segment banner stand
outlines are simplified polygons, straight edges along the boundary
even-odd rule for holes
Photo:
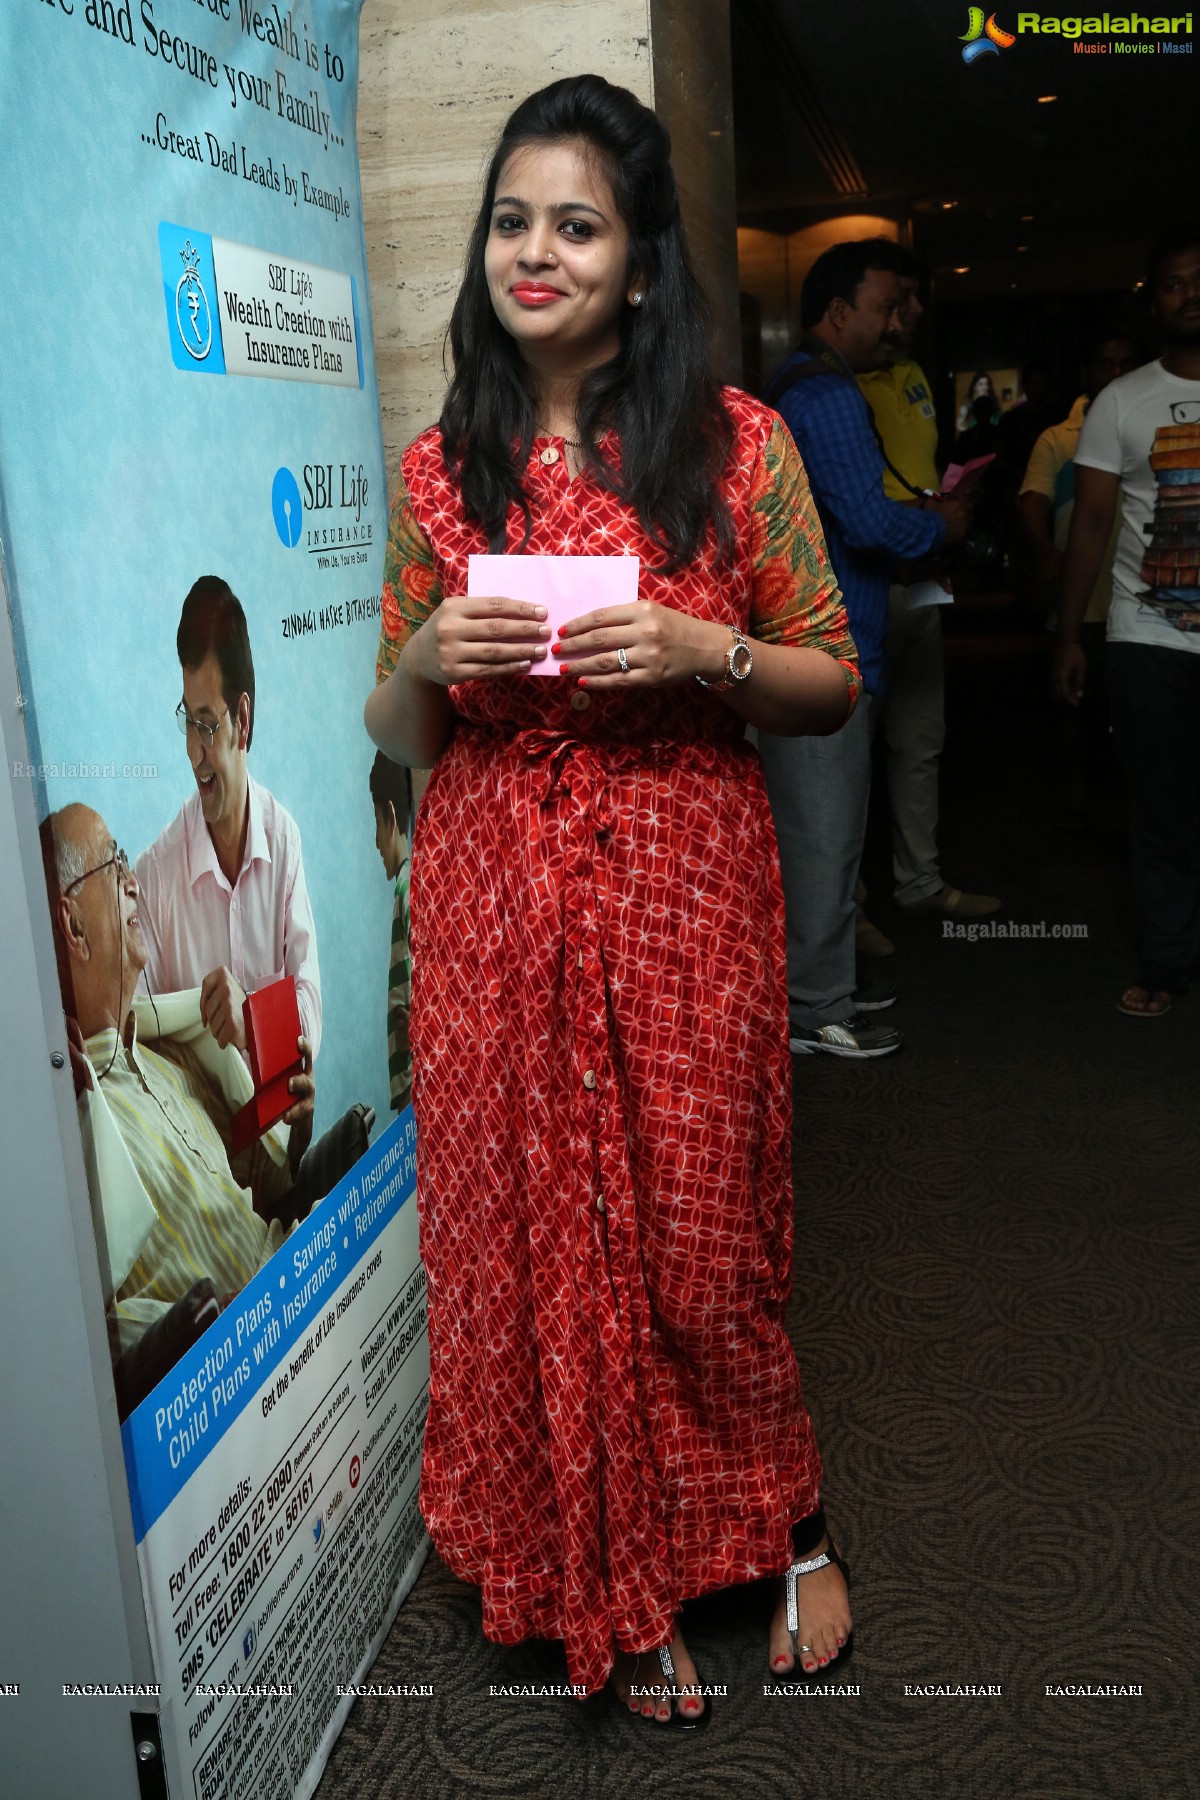
[[[67,1698],[61,1687],[97,1678],[137,1687],[154,1680],[111,1376],[96,1252],[42,875],[32,784],[12,771],[29,761],[6,595],[0,629],[0,712],[5,765],[0,787],[0,916],[4,921],[0,1061],[0,1141],[3,1145],[4,1254],[0,1259],[0,1515],[0,1767],[6,1800],[46,1800],[49,1795],[87,1794],[90,1800],[135,1800],[141,1790],[130,1713],[146,1709],[146,1699]],[[37,1205],[16,1204],[33,1194]]]
[[[0,217],[0,303],[13,353],[0,362],[0,671],[5,769],[0,815],[3,993],[0,1524],[0,1791],[9,1796],[307,1800],[427,1547],[417,1493],[428,1388],[427,1313],[416,1218],[416,1133],[406,1061],[408,772],[377,758],[361,722],[378,640],[388,510],[356,148],[359,0],[311,0],[299,9],[187,0],[21,1],[0,12],[9,201]]]
[[[6,920],[0,1138],[5,1148],[5,1256],[0,1259],[0,1766],[6,1800],[86,1793],[90,1800],[256,1791],[258,1766],[241,1762],[244,1746],[263,1736],[264,1703],[222,1701],[205,1761],[185,1768],[182,1746],[196,1741],[184,1708],[194,1711],[194,1662],[181,1673],[165,1667],[163,1620],[157,1623],[158,1667],[151,1643],[156,1597],[171,1583],[155,1579],[174,1512],[192,1537],[192,1496],[185,1479],[177,1494],[142,1488],[134,1474],[154,1478],[153,1453],[137,1451],[157,1389],[124,1426],[118,1424],[90,1202],[43,882],[32,784],[8,608],[0,628],[0,713],[6,778],[0,783],[0,914]],[[293,1484],[291,1458],[278,1455],[264,1481],[266,1530],[255,1520],[255,1561],[270,1561],[271,1526],[298,1553],[267,1611],[280,1611],[257,1651],[291,1677],[299,1665],[296,1641],[307,1640],[310,1619],[341,1618],[340,1634],[312,1667],[312,1717],[297,1734],[297,1718],[310,1708],[303,1688],[270,1712],[281,1714],[271,1792],[284,1770],[296,1794],[311,1794],[352,1703],[352,1693],[332,1703],[322,1677],[340,1656],[343,1685],[363,1679],[423,1564],[428,1547],[415,1505],[424,1402],[424,1273],[416,1259],[411,1112],[400,1117],[309,1226],[316,1242],[330,1240],[334,1218],[363,1242],[340,1287],[331,1287],[341,1339],[351,1335],[350,1312],[359,1311],[360,1368],[339,1370],[319,1428],[308,1425],[312,1472]],[[307,1387],[319,1388],[322,1350],[326,1364],[344,1357],[332,1328],[323,1347],[312,1304],[297,1303],[276,1362],[302,1339]],[[198,1561],[194,1586],[216,1591],[222,1563],[244,1532],[250,1544],[250,1517],[211,1528],[211,1564]],[[274,1260],[220,1316],[238,1326],[262,1311],[261,1286],[280,1277]],[[240,1635],[238,1586],[226,1582],[221,1637]],[[341,1415],[345,1444],[318,1446],[327,1419]],[[243,1435],[269,1443],[263,1420],[246,1411]],[[404,1293],[386,1285],[400,1250]],[[266,1356],[254,1396],[269,1395],[270,1360]],[[328,1489],[348,1468],[350,1489]],[[187,1358],[167,1380],[186,1382]]]

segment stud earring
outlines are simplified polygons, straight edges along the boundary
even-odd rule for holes
[[[634,306],[641,306],[643,299],[643,293],[639,290],[633,293],[630,297],[630,304]]]

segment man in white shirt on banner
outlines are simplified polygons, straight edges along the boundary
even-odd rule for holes
[[[1160,1017],[1187,988],[1200,946],[1200,342],[1200,226],[1200,219],[1159,239],[1147,261],[1147,288],[1164,347],[1161,358],[1111,383],[1091,403],[1075,454],[1075,502],[1064,568],[1055,674],[1059,695],[1078,705],[1083,693],[1086,669],[1079,630],[1101,566],[1119,498],[1122,509],[1107,633],[1106,659],[1114,748],[1130,779],[1131,863],[1142,962],[1137,981],[1122,992],[1117,1007],[1131,1017]]]
[[[254,728],[255,680],[245,613],[224,579],[209,575],[195,582],[184,603],[176,639],[184,694],[175,715],[185,738],[196,789],[171,824],[137,860],[136,873],[142,896],[140,914],[148,955],[146,978],[153,993],[200,987],[202,1015],[218,1044],[247,1051],[243,1007],[247,995],[290,973],[295,978],[301,1026],[315,1059],[320,1046],[322,1011],[315,927],[306,887],[298,828],[288,811],[248,773],[248,755]]]

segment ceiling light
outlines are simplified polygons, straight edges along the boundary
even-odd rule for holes
[[[1033,215],[1020,215],[1021,222],[1032,222],[1035,216]]]
[[[1022,244],[1016,247],[1018,253],[1028,252],[1029,246]]]
[[[1059,96],[1052,94],[1037,96],[1037,104],[1047,104],[1055,102]]]
[[[958,275],[964,275],[969,272],[969,266],[954,267],[953,272]]]
[[[950,200],[941,202],[941,210],[951,210],[957,206],[958,202],[954,200]]]

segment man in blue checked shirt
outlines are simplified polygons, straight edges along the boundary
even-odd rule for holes
[[[865,693],[847,725],[830,737],[783,738],[760,734],[760,749],[779,842],[787,917],[792,1052],[823,1052],[850,1058],[879,1057],[901,1048],[900,1031],[865,1021],[855,1003],[855,886],[865,833],[869,790],[872,704],[881,691],[890,588],[897,566],[923,559],[965,534],[969,516],[965,504],[917,490],[905,503],[884,496],[885,462],[856,375],[885,366],[897,343],[901,290],[886,240],[837,244],[816,260],[802,285],[800,347],[771,380],[764,398],[782,414],[802,455],[857,648]]]

